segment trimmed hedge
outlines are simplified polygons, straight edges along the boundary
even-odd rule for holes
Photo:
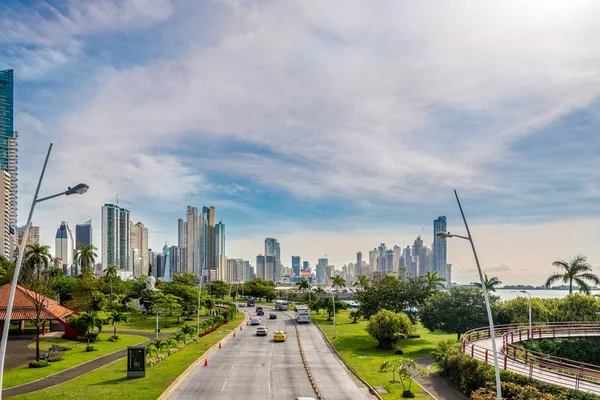
[[[49,366],[49,362],[45,360],[40,360],[38,361],[32,361],[28,363],[29,368],[42,368],[47,367]]]

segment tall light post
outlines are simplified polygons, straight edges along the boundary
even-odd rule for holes
[[[155,328],[156,335],[156,339],[159,339],[159,319],[158,308],[156,304],[154,302],[150,301],[145,301],[145,303],[149,303],[153,305],[156,311],[156,330]]]
[[[198,337],[199,333],[200,318],[201,302],[202,279],[202,275],[200,273],[198,288],[198,295],[197,314],[196,334],[196,337]]]
[[[502,400],[502,392],[499,366],[497,349],[492,312],[488,294],[483,274],[480,265],[470,230],[456,190],[453,190],[465,225],[467,236],[455,235],[448,232],[437,232],[436,235],[438,238],[443,239],[455,237],[467,240],[470,242],[476,263],[484,297],[487,311],[490,331],[490,336],[492,340],[492,348],[494,361],[497,396],[497,400]]]
[[[8,301],[0,346],[0,400],[2,397],[3,374],[9,330],[15,295],[24,254],[32,219],[33,212],[36,204],[48,200],[64,195],[83,194],[89,189],[88,185],[81,183],[73,187],[70,187],[65,191],[49,196],[38,198],[39,192],[52,148],[53,144],[51,143],[48,150],[39,179],[29,213],[22,240],[20,244]]]
[[[529,299],[529,338],[531,338],[533,337],[532,332],[532,299],[531,295],[528,291],[524,290],[520,290],[521,293],[524,293],[528,295]]]

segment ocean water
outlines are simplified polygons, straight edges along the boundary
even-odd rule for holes
[[[534,298],[561,298],[565,297],[569,294],[569,290],[528,290],[529,294]],[[523,297],[528,297],[526,293],[521,293],[517,290],[507,289],[497,289],[493,294],[500,297],[502,301],[503,300],[509,300],[514,299],[520,296]],[[592,293],[594,295],[600,295],[600,290],[593,290]]]

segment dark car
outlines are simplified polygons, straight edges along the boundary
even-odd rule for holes
[[[259,310],[263,310],[263,307],[259,306],[257,306],[255,310],[257,313]]]
[[[264,316],[264,311],[261,309],[259,309],[256,314],[259,316]]]
[[[269,318],[270,319],[277,319],[277,315],[274,313],[270,313]]]

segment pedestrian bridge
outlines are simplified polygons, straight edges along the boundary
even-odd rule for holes
[[[600,322],[561,322],[559,323],[541,323],[533,325],[531,331],[528,325],[519,324],[501,325],[495,326],[495,338],[491,339],[489,327],[478,328],[467,332],[463,337],[461,345],[462,352],[474,358],[493,365],[492,339],[496,341],[498,352],[499,368],[525,375],[532,379],[568,388],[600,395],[600,366],[593,365],[523,349],[516,344],[529,339],[561,338],[570,337],[591,337],[600,336]]]

